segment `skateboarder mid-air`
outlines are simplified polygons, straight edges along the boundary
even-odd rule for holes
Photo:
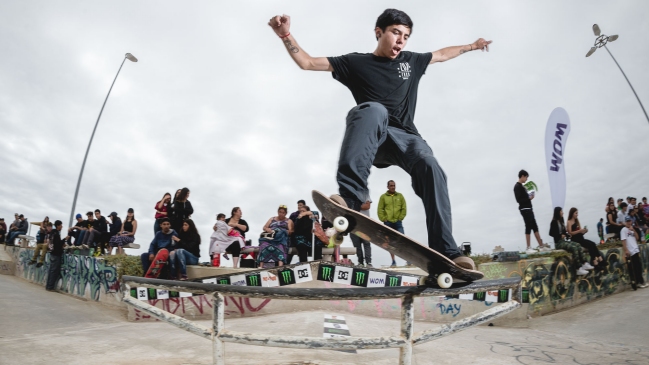
[[[283,42],[289,54],[301,69],[332,72],[333,77],[350,90],[358,105],[348,113],[345,133],[338,163],[337,179],[340,194],[350,208],[358,211],[368,192],[367,180],[372,165],[383,168],[393,165],[399,166],[410,174],[414,191],[422,199],[427,217],[428,246],[453,260],[457,265],[470,269],[475,269],[473,261],[461,254],[452,235],[451,211],[445,175],[433,154],[432,150],[420,135],[414,124],[418,85],[429,64],[446,61],[471,51],[487,50],[491,42],[481,38],[471,44],[444,48],[434,52],[418,53],[403,51],[413,30],[413,23],[407,13],[394,9],[386,9],[377,19],[374,34],[378,42],[375,50],[371,53],[353,53],[337,57],[312,57],[299,46],[290,31],[290,17],[286,15],[272,17],[268,23]]]

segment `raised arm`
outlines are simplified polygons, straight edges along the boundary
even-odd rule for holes
[[[277,15],[270,19],[268,24],[282,41],[291,57],[300,68],[304,70],[325,71],[334,71],[326,57],[312,57],[299,46],[290,31],[290,16],[286,15]]]
[[[447,47],[436,51],[432,53],[432,58],[430,64],[438,62],[444,62],[451,59],[468,52],[477,50],[479,49],[483,51],[489,51],[489,45],[493,41],[487,41],[482,38],[480,38],[473,43],[468,45]]]

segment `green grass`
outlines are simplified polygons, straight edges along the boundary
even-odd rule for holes
[[[139,256],[117,255],[103,257],[107,264],[116,267],[119,281],[123,275],[134,276],[143,276],[140,258]]]

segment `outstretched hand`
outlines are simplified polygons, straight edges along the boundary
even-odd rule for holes
[[[472,49],[475,50],[479,49],[483,51],[489,51],[489,46],[492,42],[491,40],[487,41],[485,39],[481,38],[478,39],[478,40],[471,44]]]
[[[268,24],[279,37],[287,35],[290,31],[290,16],[283,14],[285,15],[277,15],[269,20]]]

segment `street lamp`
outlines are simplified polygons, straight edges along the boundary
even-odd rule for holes
[[[90,138],[89,142],[84,158],[81,168],[77,183],[73,201],[69,223],[69,227],[72,227],[72,224],[75,212],[77,198],[81,181],[89,151],[100,119],[108,98],[116,80],[121,70],[123,65],[127,59],[133,62],[138,62],[138,59],[130,53],[126,53],[124,58],[112,83],[110,87],[99,114],[97,120]]]
[[[632,85],[623,70],[610,51],[606,46],[607,42],[612,42],[618,39],[618,35],[607,36],[601,33],[599,26],[595,23],[592,28],[595,35],[597,37],[594,46],[590,49],[586,55],[586,58],[590,56],[599,48],[605,48],[616,64],[622,73],[639,103],[643,111],[648,122],[649,122],[649,117],[642,103]]]

